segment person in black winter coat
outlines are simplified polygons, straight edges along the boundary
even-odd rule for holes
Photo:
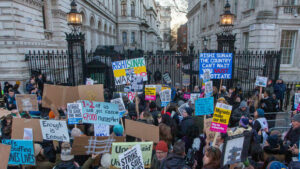
[[[277,80],[276,84],[274,86],[274,91],[276,95],[276,98],[279,99],[280,103],[279,108],[280,111],[282,111],[283,105],[283,101],[286,90],[286,86],[283,81],[284,80],[279,79],[281,80]]]
[[[299,144],[300,132],[300,114],[298,114],[294,116],[292,120],[292,127],[288,132],[285,138],[285,141],[288,142],[291,147],[295,145],[295,144],[297,145]]]
[[[181,142],[176,142],[173,148],[173,152],[170,154],[168,156],[165,160],[163,160],[161,165],[160,168],[161,169],[190,169],[190,167],[185,164],[185,146],[184,142],[180,141]]]
[[[239,122],[242,116],[249,118],[250,118],[250,114],[249,109],[247,105],[247,102],[243,101],[242,101],[239,107],[234,110],[233,111],[233,112],[230,119],[230,126],[235,127],[239,125]]]
[[[187,106],[183,112],[183,119],[180,124],[179,136],[180,138],[184,136],[187,132],[188,128],[194,125],[194,121],[192,117],[193,111],[191,108],[188,107]]]

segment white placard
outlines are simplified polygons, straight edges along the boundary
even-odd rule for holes
[[[110,134],[110,129],[109,125],[99,124],[94,124],[94,136],[109,136]]]
[[[87,78],[86,81],[86,85],[94,85],[94,80],[90,78]]]
[[[119,160],[121,169],[144,169],[144,166],[142,154],[140,146],[140,144],[137,144],[130,149],[126,151],[122,154],[119,155]]]
[[[45,140],[54,140],[58,141],[69,142],[70,141],[66,121],[47,120],[46,120],[40,120],[40,124],[42,132],[43,138]]]
[[[165,90],[164,90],[160,92],[159,91],[161,102],[170,102],[171,100],[171,89],[167,89]]]
[[[163,78],[166,83],[169,84],[172,82],[171,77],[170,79],[170,74],[167,72],[163,74]]]
[[[81,124],[82,122],[82,104],[80,103],[69,103],[67,104],[68,120],[68,124]]]
[[[257,76],[255,84],[257,86],[264,87],[268,86],[267,85],[268,78],[266,77]]]
[[[189,103],[184,103],[186,104],[182,104],[178,109],[179,113],[182,115],[183,115],[183,111],[185,111],[185,108],[190,106],[187,104]]]
[[[111,103],[119,105],[118,106],[120,115],[123,115],[126,111],[126,109],[122,98],[118,98],[111,100]]]
[[[202,94],[198,93],[191,93],[190,100],[192,104],[195,104],[195,100],[196,100],[201,97],[199,96]]]
[[[206,95],[210,95],[211,96],[213,92],[213,82],[211,81],[209,81],[205,83],[205,93]]]

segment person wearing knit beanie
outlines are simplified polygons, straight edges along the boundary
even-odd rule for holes
[[[163,160],[167,158],[168,152],[168,146],[166,142],[164,141],[159,141],[155,148],[156,151],[151,163],[151,168],[159,168]]]
[[[81,130],[78,128],[73,128],[71,131],[71,137],[74,137],[72,138],[77,137],[82,135],[82,134]]]
[[[124,129],[122,125],[118,124],[119,125],[115,125],[113,128],[113,132],[114,132],[116,136],[122,136],[124,131]]]
[[[287,167],[283,164],[278,161],[274,161],[272,162],[268,165],[267,169],[287,169]]]
[[[258,109],[256,110],[258,117],[264,117],[265,112],[264,111],[263,109]]]

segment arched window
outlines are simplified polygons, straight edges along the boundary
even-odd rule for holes
[[[121,3],[121,14],[122,16],[126,16],[126,14],[127,4],[125,0],[123,0]]]
[[[135,17],[135,4],[132,0],[131,5],[131,17]]]

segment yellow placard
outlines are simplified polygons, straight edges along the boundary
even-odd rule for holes
[[[223,124],[228,125],[231,113],[231,111],[226,109],[216,107],[215,110],[213,117],[212,123],[213,122]]]
[[[136,74],[140,74],[146,72],[146,67],[144,66],[140,66],[142,67],[134,67],[134,73]]]
[[[156,95],[156,88],[154,87],[145,87],[145,95],[152,96]]]
[[[114,76],[117,77],[126,76],[126,73],[125,69],[120,69],[118,70],[114,70]]]

